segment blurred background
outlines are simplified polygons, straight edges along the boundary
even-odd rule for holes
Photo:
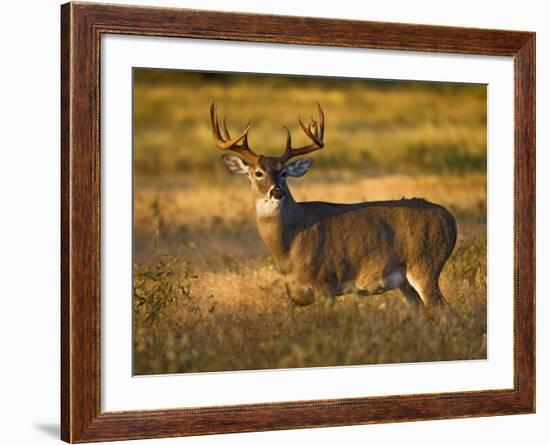
[[[297,143],[308,142],[298,125],[298,115],[307,120],[311,113],[317,114],[315,99],[320,101],[327,117],[326,148],[315,160],[317,174],[322,170],[343,170],[363,175],[453,173],[486,172],[486,87],[481,85],[396,81],[186,72],[177,71],[134,69],[135,171],[138,176],[162,176],[195,173],[218,175],[223,171],[221,162],[215,162],[221,154],[213,147],[208,111],[210,101],[215,101],[220,111],[225,113],[229,126],[236,132],[241,130],[250,118],[253,122],[249,137],[250,145],[263,154],[277,154],[283,151],[285,136],[282,126],[289,127]]]
[[[134,371],[139,374],[164,373],[480,358],[486,356],[486,86],[448,83],[301,77],[134,69],[134,347]],[[208,105],[215,100],[220,114],[224,112],[230,132],[235,135],[252,119],[248,145],[259,154],[281,154],[285,140],[284,126],[290,128],[295,146],[310,143],[298,125],[298,116],[317,118],[316,100],[320,102],[326,115],[325,148],[311,155],[315,162],[305,177],[288,181],[296,199],[350,202],[419,196],[447,207],[457,217],[459,232],[457,247],[442,276],[442,290],[454,307],[444,317],[426,318],[413,316],[396,291],[368,299],[352,296],[340,297],[338,306],[297,308],[288,302],[276,264],[257,234],[248,180],[229,174],[220,158],[222,153],[213,144]]]

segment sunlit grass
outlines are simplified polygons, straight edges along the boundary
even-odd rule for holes
[[[202,272],[192,278],[169,275],[173,287],[183,286],[192,290],[189,294],[179,293],[155,323],[146,321],[146,312],[136,311],[135,372],[139,374],[234,370],[412,362],[442,360],[481,359],[486,357],[486,325],[485,238],[480,238],[468,244],[461,243],[449,263],[442,284],[451,304],[448,309],[420,312],[410,308],[395,291],[381,296],[365,298],[351,295],[339,297],[335,302],[321,301],[309,307],[297,307],[286,297],[281,279],[271,264],[246,266],[241,264],[234,271]]]

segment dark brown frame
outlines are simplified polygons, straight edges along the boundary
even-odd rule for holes
[[[312,18],[81,3],[69,3],[61,6],[61,171],[62,227],[61,262],[61,438],[69,442],[83,442],[328,426],[464,417],[533,413],[535,407],[535,34],[527,32],[459,28]],[[181,37],[295,44],[513,56],[515,71],[515,145],[514,328],[514,389],[326,400],[200,408],[120,412],[102,412],[100,408],[100,127],[100,38],[103,33]]]

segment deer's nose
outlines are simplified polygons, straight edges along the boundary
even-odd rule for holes
[[[283,191],[280,187],[276,186],[272,188],[269,193],[270,197],[275,198],[273,199],[280,200],[283,196]]]

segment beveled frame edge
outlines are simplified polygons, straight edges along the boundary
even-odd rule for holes
[[[68,3],[61,6],[61,347],[61,438],[70,443],[329,426],[528,413],[535,412],[535,33],[524,32],[283,16],[83,3]],[[108,33],[316,45],[513,56],[515,73],[514,331],[514,389],[500,390],[256,404],[218,407],[119,412],[100,412],[100,189],[99,100],[100,38],[103,33]]]

